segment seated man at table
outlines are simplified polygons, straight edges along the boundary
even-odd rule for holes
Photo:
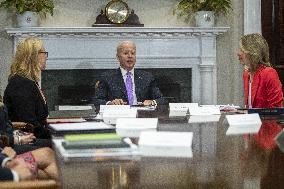
[[[161,104],[165,104],[166,100],[164,99],[162,94],[157,86],[156,82],[154,78],[150,73],[144,71],[133,69],[136,62],[136,47],[134,43],[130,41],[125,41],[120,43],[117,47],[117,52],[116,56],[119,62],[120,66],[117,70],[113,70],[105,72],[98,83],[96,90],[95,96],[92,100],[95,105],[131,105],[142,104],[147,106],[152,105]]]

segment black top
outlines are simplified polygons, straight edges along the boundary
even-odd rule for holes
[[[26,78],[17,75],[10,78],[10,79],[4,93],[4,103],[7,107],[11,121],[19,121],[29,123],[34,125],[33,132],[37,138],[50,138],[48,130],[46,128],[47,125],[48,109],[47,105],[41,94],[36,82]]]

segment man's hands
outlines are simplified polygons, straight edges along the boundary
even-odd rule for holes
[[[155,105],[154,101],[152,100],[145,100],[143,103],[144,106],[151,106]]]
[[[127,102],[125,102],[121,99],[115,99],[111,101],[106,105],[127,105]]]
[[[33,178],[33,175],[29,167],[25,161],[23,160],[25,159],[20,158],[16,158],[11,161],[9,161],[6,163],[6,167],[12,169],[10,170],[14,170],[18,175],[20,180],[29,180]]]
[[[2,151],[2,153],[7,155],[8,157],[12,159],[16,157],[16,152],[10,147],[5,147]]]
[[[2,151],[3,154],[5,154],[13,160],[6,161],[5,167],[10,169],[14,171],[18,174],[20,180],[28,180],[32,179],[33,175],[28,165],[24,160],[25,159],[20,158],[16,158],[16,152],[10,147],[5,147]]]
[[[28,144],[32,142],[33,142],[34,138],[35,140],[36,138],[33,133],[27,133],[26,135],[22,135],[20,138],[20,143],[23,144]]]
[[[128,103],[123,101],[122,99],[115,99],[109,102],[108,103],[107,105],[127,105]],[[157,104],[152,100],[145,100],[142,104],[145,106],[152,106]]]

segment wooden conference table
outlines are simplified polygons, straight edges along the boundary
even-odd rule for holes
[[[270,116],[262,117],[262,126],[257,134],[225,135],[229,125],[225,120],[225,114],[222,114],[218,122],[190,123],[184,118],[173,119],[169,118],[168,106],[160,106],[154,111],[138,111],[138,117],[159,117],[158,131],[172,131],[193,132],[193,136],[192,149],[193,157],[189,158],[151,157],[147,157],[135,158],[127,160],[109,160],[90,158],[77,158],[65,160],[57,153],[58,164],[61,174],[61,179],[63,188],[167,188],[216,188],[220,189],[259,188],[284,188],[284,155],[280,150],[274,139],[277,134],[282,130],[281,120],[284,120],[284,116]]]

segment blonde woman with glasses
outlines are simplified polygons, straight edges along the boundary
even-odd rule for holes
[[[242,37],[240,41],[240,49],[238,53],[239,60],[242,65],[246,68],[243,74],[245,98],[245,104],[247,108],[269,108],[282,107],[283,95],[282,89],[282,85],[277,74],[276,70],[271,67],[269,60],[269,48],[267,43],[263,36],[259,34],[250,34]]]
[[[45,69],[48,56],[48,52],[46,52],[43,42],[39,39],[35,38],[26,38],[19,43],[17,47],[15,55],[12,61],[11,70],[9,77],[8,84],[5,90],[4,95],[4,103],[7,107],[11,121],[16,122],[25,122],[32,126],[25,129],[33,133],[36,138],[42,138],[46,139],[50,138],[50,134],[47,128],[47,121],[48,111],[46,99],[38,83],[40,79],[41,71]]]

